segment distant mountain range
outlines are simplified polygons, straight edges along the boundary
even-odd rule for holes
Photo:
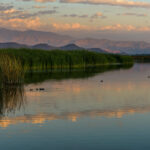
[[[87,48],[94,47],[99,47],[106,50],[108,52],[122,53],[133,54],[150,54],[150,43],[145,42],[141,41],[137,42],[133,41],[115,41],[104,39],[96,39],[86,38],[88,39],[83,39],[75,41],[75,45],[76,44],[80,46]]]
[[[86,49],[78,46],[74,44],[70,44],[60,47],[54,47],[47,44],[41,43],[42,44],[38,44],[31,46],[23,44],[19,44],[14,42],[9,42],[7,43],[0,43],[0,49],[5,48],[3,49],[8,48],[18,48],[16,49],[21,48],[27,48],[34,49],[49,50],[57,50],[55,49],[60,50],[86,50],[90,51],[103,53],[107,53],[108,52],[99,48],[93,48],[89,49],[91,48],[87,49],[89,48]]]
[[[28,47],[38,49],[51,50],[51,49],[72,50],[88,49],[88,50],[97,52],[108,53],[137,54],[150,54],[150,43],[140,41],[134,42],[136,41],[115,41],[104,39],[96,39],[90,38],[80,39],[76,39],[72,37],[66,35],[62,35],[51,32],[47,32],[30,30],[24,31],[10,30],[2,28],[0,28],[0,48],[6,48],[10,47],[13,48]]]
[[[69,36],[57,34],[50,32],[37,31],[31,30],[23,31],[11,30],[3,28],[0,28],[0,42],[3,43],[10,42],[14,42],[27,45],[33,45],[41,43],[46,43],[50,45],[59,46],[65,45],[69,43],[73,40],[73,38]]]

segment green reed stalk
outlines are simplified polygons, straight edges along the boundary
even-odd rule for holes
[[[21,82],[24,75],[24,69],[22,67],[21,62],[14,57],[15,56],[10,56],[6,54],[1,54],[0,57],[0,63],[1,75],[1,79],[3,83],[10,84],[17,84]]]

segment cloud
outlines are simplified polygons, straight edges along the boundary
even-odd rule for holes
[[[71,23],[73,24],[65,23],[66,24],[60,23],[52,23],[52,26],[55,30],[60,31],[58,30],[63,31],[73,30],[84,31],[150,31],[150,27],[149,26],[145,27],[147,26],[143,27],[139,27],[131,25],[124,25],[118,24],[105,26],[95,27],[91,26],[83,25],[79,23]]]
[[[18,19],[16,18],[23,19],[37,17],[41,16],[42,15],[48,15],[57,13],[57,11],[55,10],[46,10],[38,11],[34,13],[29,13],[31,12],[25,11],[17,10],[13,8],[9,9],[1,11],[0,12],[0,17],[6,20],[9,19],[16,19],[14,18]]]
[[[14,7],[12,5],[8,6],[6,6],[2,4],[0,6],[0,11],[4,11],[12,9]]]
[[[12,8],[7,10],[1,12],[1,13],[8,14],[12,14],[18,12],[16,9]]]
[[[137,7],[146,8],[150,8],[150,3],[146,2],[141,2],[130,0],[60,0],[60,2],[65,3],[78,3],[89,4],[93,4],[98,5],[96,4],[103,5],[108,5],[115,6],[130,7]]]
[[[36,29],[41,27],[42,25],[42,24],[40,20],[41,19],[37,17],[35,18],[31,18],[23,19],[17,18],[5,20],[0,18],[0,23],[1,27],[12,28],[19,29],[23,30],[21,29]]]
[[[124,16],[130,16],[143,17],[147,17],[148,15],[147,14],[139,13],[122,13],[124,14],[119,13],[116,15],[121,16],[121,15]]]
[[[100,18],[104,18],[103,19],[107,17],[105,16],[100,12],[98,12],[90,16],[87,14],[80,15],[76,14],[71,14],[67,15],[69,14],[62,15],[62,17],[66,17],[77,18],[90,18],[91,20]]]
[[[139,25],[139,27],[131,25],[127,25],[115,24],[117,25],[112,25],[100,27],[100,30],[104,31],[108,30],[106,31],[143,31],[141,32],[146,31],[150,31],[150,26],[144,27],[140,27]]]
[[[88,15],[86,14],[80,15],[76,14],[72,14],[68,15],[66,14],[62,16],[64,17],[68,17],[77,18],[75,17],[82,18],[88,18]]]
[[[91,4],[98,5],[96,4],[103,5],[117,6],[126,7],[131,7],[146,8],[150,8],[150,3],[148,2],[137,1],[129,0],[59,0],[59,2],[64,3],[78,3],[87,4]],[[28,1],[33,1],[42,3],[49,2],[54,2],[57,0],[21,0],[23,1],[30,2]]]
[[[23,0],[21,1],[28,2],[33,1],[42,3],[49,2],[55,2],[57,0]]]
[[[71,23],[73,24],[65,23],[67,24],[59,23],[61,24],[57,23],[52,23],[52,27],[57,30],[89,30],[90,28],[89,27],[85,25],[81,25],[80,23]]]
[[[55,2],[57,0],[35,0],[33,1],[40,2]]]
[[[104,13],[98,12],[96,13],[95,14],[91,16],[91,19],[104,18],[102,19],[108,18],[102,14]]]
[[[42,10],[44,11],[40,11],[34,14],[40,15],[49,14],[54,14],[58,12],[55,10]]]
[[[136,30],[136,27],[135,27],[131,25],[127,25],[115,24],[116,25],[111,25],[100,27],[100,30],[110,30],[114,31],[119,30],[126,30],[127,31]]]
[[[53,9],[51,10],[43,10],[37,11],[33,13],[28,11],[18,10],[16,9],[12,6],[8,6],[2,5],[3,7],[0,6],[0,23],[1,27],[12,28],[23,30],[28,29],[41,29],[44,25],[45,27],[45,22],[42,22],[40,18],[40,16],[47,15],[49,15],[57,13],[57,11]]]
[[[41,9],[42,8],[46,8],[46,6],[42,6],[36,5],[31,8],[34,8]]]

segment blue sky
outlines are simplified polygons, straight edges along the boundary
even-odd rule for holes
[[[150,30],[150,0],[6,0],[1,3],[0,8],[0,27],[5,27],[5,28],[21,30],[26,30],[30,29],[55,32],[69,35],[80,38],[86,37],[105,38],[117,40],[119,39],[124,40],[143,40],[148,41]]]

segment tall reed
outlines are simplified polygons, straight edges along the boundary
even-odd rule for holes
[[[0,57],[0,63],[1,75],[1,79],[3,83],[10,84],[17,84],[21,82],[23,78],[24,74],[24,69],[23,69],[20,61],[13,56],[9,56],[8,54],[1,54]]]
[[[51,50],[51,51],[24,49],[0,49],[0,55],[4,53],[5,54],[12,55],[19,59],[21,62],[22,66],[28,70],[41,70],[66,69],[81,68],[85,68],[91,66],[97,66],[113,64],[129,64],[133,63],[133,60],[131,56],[120,55],[114,54],[104,54],[93,52],[92,52],[85,50],[61,51],[63,50]]]

